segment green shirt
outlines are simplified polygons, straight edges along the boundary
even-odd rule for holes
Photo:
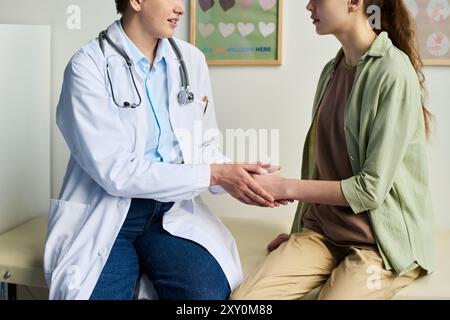
[[[419,265],[430,273],[433,268],[433,215],[428,180],[426,153],[426,134],[421,102],[421,90],[418,77],[407,55],[393,45],[386,32],[382,31],[366,54],[359,59],[354,85],[345,112],[344,128],[347,148],[354,176],[341,182],[342,192],[355,214],[368,211],[379,250],[387,270],[395,270],[398,274],[405,274]],[[302,180],[319,180],[315,163],[316,118],[317,110],[326,88],[343,53],[342,48],[336,57],[325,66],[320,78],[314,104],[312,125],[308,133],[304,147],[302,169]],[[291,232],[296,233],[302,230],[303,217],[311,204],[300,201]]]

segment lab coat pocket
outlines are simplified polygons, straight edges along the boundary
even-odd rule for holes
[[[203,119],[206,114],[208,110],[208,106],[209,102],[208,101],[200,100],[195,100],[194,103],[197,117],[203,120]],[[204,97],[203,99],[205,99]]]
[[[195,100],[193,104],[195,104],[193,106],[195,110],[195,114],[196,130],[202,129],[201,130],[202,134],[203,133],[205,128],[205,123],[206,115],[208,111],[208,102],[207,102],[200,100]]]
[[[86,219],[88,208],[87,204],[52,199],[50,204],[47,243],[46,258],[45,265],[46,273],[52,272],[57,265],[63,260]]]

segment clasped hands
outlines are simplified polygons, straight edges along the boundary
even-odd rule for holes
[[[285,187],[283,183],[285,179],[279,174],[280,167],[269,164],[258,163],[256,164],[215,164],[211,165],[211,186],[219,185],[232,196],[241,202],[245,204],[257,206],[274,208],[283,205],[287,205],[291,200],[287,199]]]

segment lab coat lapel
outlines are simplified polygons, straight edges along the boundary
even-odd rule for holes
[[[180,88],[181,84],[181,80],[179,72],[179,63],[177,58],[175,54],[172,49],[170,49],[167,54],[168,60],[167,66],[168,74],[168,80],[169,102],[169,112],[173,128],[176,129],[177,127],[176,109],[180,107],[177,98],[177,88]],[[167,42],[167,48],[172,48],[171,47],[167,39],[162,40]]]
[[[146,88],[143,80],[138,74],[136,67],[133,61],[132,68],[138,90],[140,94],[142,101],[140,106],[132,110],[126,109],[120,110],[132,116],[127,119],[133,123],[130,123],[130,128],[135,131],[133,135],[136,141],[135,145],[140,147],[137,149],[144,148],[148,132],[148,120],[151,115],[146,94]],[[116,21],[108,27],[108,35],[132,60],[132,55],[118,25],[121,21]],[[124,86],[126,90],[134,90],[132,80],[127,78],[127,81],[116,81],[112,86]],[[110,45],[105,45],[105,56],[107,57],[111,55],[117,55],[117,53]],[[110,66],[111,69],[114,66]]]
[[[177,98],[181,86],[180,65],[177,57],[167,39],[162,40],[167,42],[166,44],[169,49],[167,55],[168,59],[167,68],[168,74],[169,108],[169,114],[172,127],[179,144],[185,163],[190,163],[191,155],[191,129],[189,125],[190,120],[187,114],[183,113],[182,109],[190,106],[186,106],[180,105]]]
[[[121,30],[119,30],[119,28],[118,24],[121,23],[120,20],[113,22],[107,29],[108,33],[108,35],[118,46],[120,48],[132,59],[132,55],[127,44],[124,40],[125,40],[121,34]],[[114,53],[117,54],[109,45],[104,46]]]

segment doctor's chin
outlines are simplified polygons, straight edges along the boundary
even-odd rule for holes
[[[194,317],[203,318],[289,315],[300,306],[314,306],[310,300],[377,301],[396,306],[414,299],[419,309],[424,301],[450,300],[450,218],[447,207],[450,154],[450,115],[448,111],[450,71],[450,0],[111,0],[63,3],[53,0],[15,2],[0,0],[0,38],[4,48],[0,53],[0,95],[3,99],[1,123],[0,218],[0,306],[25,310],[16,304],[39,299],[37,306],[52,304],[51,300],[66,300],[96,308],[103,299],[113,308],[130,299],[133,307],[150,308],[174,318]]]

